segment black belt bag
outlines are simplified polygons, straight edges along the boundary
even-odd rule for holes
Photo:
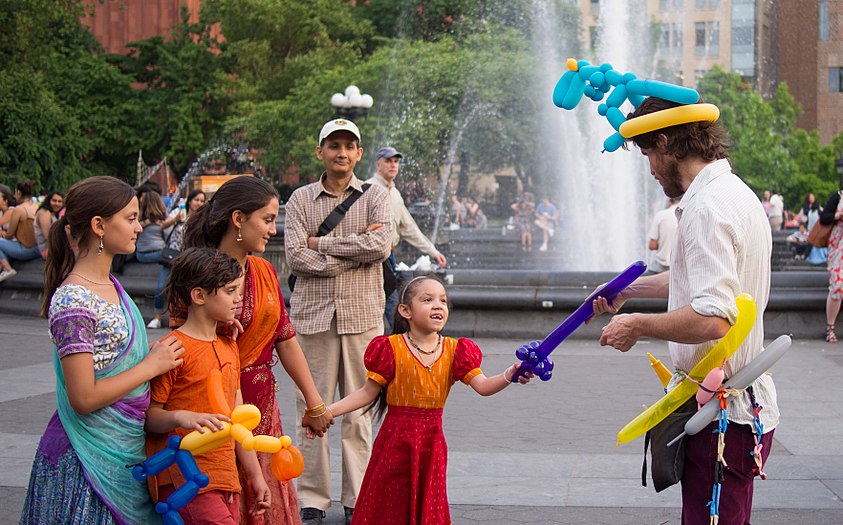
[[[696,398],[692,396],[689,400],[669,415],[657,425],[647,432],[645,437],[644,454],[644,461],[642,469],[642,485],[646,487],[647,464],[646,455],[649,444],[651,456],[651,473],[655,491],[659,492],[679,482],[682,478],[684,472],[685,450],[685,436],[672,446],[668,448],[667,443],[680,434],[684,432],[685,424],[697,411],[697,405]]]

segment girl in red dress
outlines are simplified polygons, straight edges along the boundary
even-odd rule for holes
[[[481,370],[482,353],[475,343],[465,337],[458,340],[439,335],[448,318],[449,309],[445,287],[436,277],[425,276],[412,279],[400,293],[393,329],[395,335],[375,337],[364,352],[368,378],[366,386],[328,407],[332,414],[338,416],[369,405],[380,397],[379,409],[387,407],[386,416],[373,447],[373,451],[359,494],[352,521],[354,525],[376,524],[447,525],[451,523],[446,489],[447,447],[442,428],[442,411],[451,387],[457,381],[462,381],[483,396],[495,394],[507,387],[519,364],[512,365],[499,375],[487,378]],[[520,382],[527,383],[532,376],[528,374]]]

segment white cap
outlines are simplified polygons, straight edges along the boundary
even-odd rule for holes
[[[361,139],[360,133],[356,125],[352,121],[345,119],[334,119],[324,124],[319,134],[318,143],[321,145],[324,140],[330,135],[335,132],[343,130],[351,132],[357,139],[360,143]]]

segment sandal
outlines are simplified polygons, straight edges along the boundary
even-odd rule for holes
[[[830,343],[837,343],[838,341],[835,333],[835,329],[834,325],[827,325],[826,332],[826,341]]]

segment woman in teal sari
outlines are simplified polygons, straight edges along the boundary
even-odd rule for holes
[[[183,351],[175,338],[159,341],[149,348],[142,318],[135,304],[109,272],[113,255],[133,253],[138,232],[138,202],[132,187],[112,177],[91,177],[75,185],[67,194],[66,213],[50,230],[42,314],[48,317],[54,352],[57,408],[38,446],[20,524],[136,524],[159,523],[145,485],[134,481],[127,466],[145,461],[144,415],[149,403],[148,380],[179,365]]]

